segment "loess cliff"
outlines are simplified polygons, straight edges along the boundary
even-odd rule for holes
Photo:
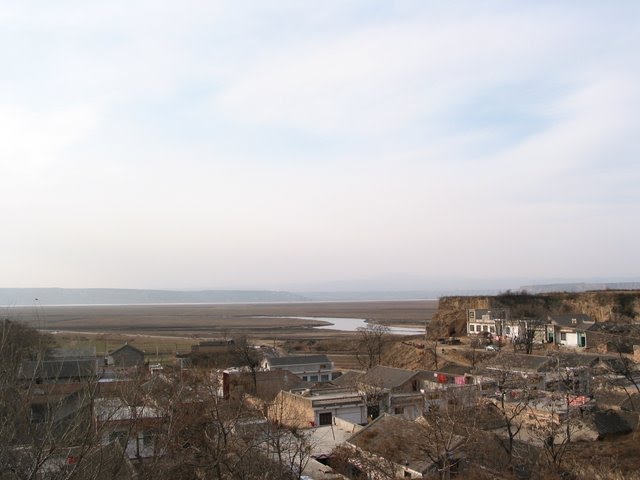
[[[544,318],[548,315],[558,314],[581,313],[587,314],[598,322],[610,321],[622,323],[627,323],[640,320],[640,290],[620,290],[616,291],[606,290],[576,293],[570,292],[563,292],[532,294],[517,292],[508,292],[495,296],[464,296],[442,297],[439,302],[438,310],[429,325],[429,335],[433,337],[444,336],[466,335],[466,310],[472,308],[483,309],[510,308],[512,318],[525,317]]]

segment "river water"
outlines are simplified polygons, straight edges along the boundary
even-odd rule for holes
[[[322,329],[346,331],[352,332],[357,330],[359,328],[366,328],[369,324],[365,319],[357,318],[322,317],[285,316],[281,316],[277,318],[285,318],[305,320],[313,320],[329,322],[332,323],[330,325],[316,326],[312,328],[318,329]],[[389,333],[399,335],[416,335],[425,333],[425,329],[420,327],[394,327],[389,327]]]

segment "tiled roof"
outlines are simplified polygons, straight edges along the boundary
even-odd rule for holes
[[[84,347],[82,348],[75,348],[71,349],[65,348],[60,348],[52,349],[47,352],[47,357],[54,359],[65,358],[88,357],[96,357],[96,347]]]
[[[137,348],[127,343],[125,343],[125,344],[118,348],[110,352],[108,355],[111,356],[125,350],[130,349],[128,350],[133,350],[141,354],[144,354],[144,352]]]
[[[558,359],[553,361],[561,368],[569,368],[592,367],[596,365],[600,359],[602,355],[592,354],[588,354],[559,351],[552,356]]]
[[[400,386],[418,374],[419,372],[386,366],[378,365],[367,372],[359,379],[358,383],[366,385],[378,387],[386,389],[392,389]]]
[[[80,377],[86,377],[95,375],[96,367],[96,358],[78,358],[61,359],[38,361],[27,361],[23,363],[20,375],[23,378],[39,378],[45,380],[56,380]]]
[[[331,381],[332,384],[343,387],[349,386],[350,387],[355,386],[360,378],[362,377],[363,373],[361,372],[351,370],[343,373],[343,374]]]
[[[549,322],[555,325],[563,327],[580,329],[585,330],[592,327],[595,323],[588,315],[584,314],[566,314],[562,315],[553,315],[549,316]]]
[[[556,362],[550,356],[531,355],[507,352],[503,351],[483,364],[484,369],[491,370],[496,370],[520,372],[540,372],[545,371],[547,366]]]
[[[279,367],[293,365],[303,365],[320,363],[321,364],[330,364],[331,362],[329,358],[325,355],[308,355],[304,356],[273,357],[268,359],[268,361],[271,366],[277,366]]]
[[[384,414],[348,439],[349,443],[363,450],[379,455],[388,460],[400,465],[405,465],[417,472],[425,472],[431,463],[419,446],[419,439],[427,436],[425,429],[415,422],[386,414]]]

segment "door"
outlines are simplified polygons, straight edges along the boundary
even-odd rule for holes
[[[326,412],[324,413],[320,413],[319,416],[319,425],[323,426],[324,425],[331,425],[332,423],[332,413],[330,412]]]

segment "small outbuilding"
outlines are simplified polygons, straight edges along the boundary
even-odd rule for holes
[[[124,345],[113,351],[108,354],[105,360],[105,363],[110,366],[125,368],[130,367],[144,366],[144,352],[137,348],[126,343]]]

